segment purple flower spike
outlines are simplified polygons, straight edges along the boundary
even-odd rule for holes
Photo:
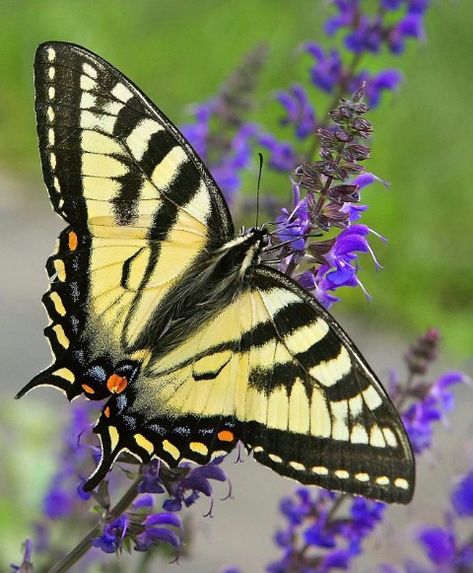
[[[473,517],[473,470],[462,478],[453,491],[451,497],[451,501],[456,514],[461,517]]]

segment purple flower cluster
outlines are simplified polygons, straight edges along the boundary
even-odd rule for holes
[[[473,536],[465,537],[461,535],[460,531],[466,529],[460,521],[465,520],[470,520],[470,532],[473,524],[473,469],[461,478],[454,488],[451,495],[451,506],[445,514],[443,526],[433,525],[426,525],[418,528],[417,540],[430,564],[422,565],[412,560],[407,560],[403,569],[406,573],[467,573],[473,571]],[[402,573],[399,568],[388,565],[383,565],[379,573]]]
[[[355,92],[364,84],[369,107],[379,106],[383,93],[396,90],[403,79],[401,73],[395,69],[375,71],[360,68],[363,57],[367,54],[379,54],[385,46],[391,53],[399,55],[404,51],[408,39],[422,40],[425,36],[423,22],[429,4],[428,0],[376,0],[374,9],[369,13],[369,3],[363,0],[331,0],[338,13],[327,20],[325,30],[329,37],[341,34],[344,48],[339,49],[335,47],[325,48],[317,42],[309,42],[304,45],[304,52],[312,58],[309,74],[311,87],[333,97],[329,109],[344,95]],[[303,85],[295,84],[286,91],[278,91],[276,99],[285,111],[280,121],[281,125],[291,127],[297,139],[304,139],[313,135],[317,127],[326,127],[326,112],[317,114],[308,91]],[[295,150],[298,146],[286,141],[281,141],[269,133],[258,133],[258,143],[270,153],[269,166],[279,171],[292,171],[303,159],[303,155]],[[343,53],[344,49],[352,53],[351,60],[347,62]]]
[[[298,488],[293,496],[285,498],[281,501],[280,509],[287,521],[286,528],[278,531],[275,536],[276,543],[284,553],[281,558],[267,567],[268,573],[283,573],[289,571],[321,573],[348,568],[350,562],[362,551],[362,542],[381,521],[385,505],[381,503],[360,498],[351,499],[349,508],[342,517],[336,515],[336,509],[347,497],[331,492],[310,490],[306,488]]]
[[[195,503],[199,498],[201,494],[210,497],[213,491],[210,480],[223,482],[228,480],[224,470],[218,465],[223,461],[222,457],[202,466],[196,466],[188,463],[184,463],[174,470],[168,469],[160,464],[158,460],[154,460],[145,466],[143,473],[143,478],[138,490],[143,493],[159,493],[168,492],[169,498],[164,501],[163,508],[170,512],[179,512],[183,506],[188,507]]]
[[[169,544],[177,550],[181,547],[182,522],[179,516],[174,513],[164,512],[153,513],[154,500],[152,495],[139,496],[127,511],[111,519],[106,520],[102,527],[101,534],[92,540],[92,546],[96,547],[107,553],[115,553],[133,543],[134,551],[148,551],[151,546],[163,543]]]
[[[445,421],[447,413],[452,411],[454,407],[454,398],[453,393],[449,390],[452,386],[465,381],[465,375],[460,372],[447,372],[431,385],[422,383],[418,385],[416,390],[419,395],[418,399],[414,402],[403,412],[402,417],[404,425],[407,431],[413,448],[415,453],[419,454],[431,447],[433,430],[432,426],[434,422]]]
[[[430,4],[429,0],[379,0],[377,8],[371,16],[362,10],[362,0],[332,0],[339,13],[327,20],[325,27],[327,35],[332,36],[341,30],[344,36],[345,47],[350,51],[357,54],[365,52],[378,53],[385,44],[393,54],[401,54],[405,48],[405,43],[408,38],[424,39],[425,35],[423,24],[423,17]]]

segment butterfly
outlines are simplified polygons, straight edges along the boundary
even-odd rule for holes
[[[203,464],[229,453],[240,440],[260,463],[299,482],[391,502],[408,503],[413,495],[415,470],[411,448],[399,415],[372,370],[334,318],[293,280],[260,260],[268,243],[268,229],[262,225],[236,235],[226,201],[206,167],[174,125],[132,82],[99,56],[79,46],[62,42],[40,44],[35,57],[36,115],[43,174],[53,208],[67,223],[46,266],[51,286],[42,299],[51,322],[44,331],[53,352],[53,363],[19,391],[18,398],[38,386],[52,386],[62,391],[70,401],[82,394],[90,400],[107,400],[94,429],[101,441],[101,460],[84,487],[92,491],[106,475],[121,452],[127,451],[144,463],[156,456],[172,467],[184,459]]]

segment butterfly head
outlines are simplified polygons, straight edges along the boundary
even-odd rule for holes
[[[254,244],[259,252],[269,245],[269,231],[265,225],[257,227],[252,227],[245,233],[249,240],[249,244]]]

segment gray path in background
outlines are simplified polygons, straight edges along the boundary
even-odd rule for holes
[[[52,250],[55,238],[61,229],[61,222],[51,213],[41,185],[34,200],[27,199],[21,188],[10,181],[0,180],[0,228],[1,238],[0,261],[2,272],[0,283],[0,300],[1,334],[0,355],[3,407],[14,413],[17,402],[8,400],[32,375],[49,363],[49,351],[42,333],[46,319],[39,299],[47,286],[43,264]],[[295,484],[258,465],[250,458],[241,464],[234,464],[230,455],[224,465],[231,477],[234,499],[214,502],[214,519],[200,517],[209,510],[208,500],[204,500],[187,513],[196,527],[191,561],[181,560],[180,566],[162,564],[156,565],[156,571],[170,571],[178,573],[217,573],[224,564],[238,564],[245,573],[262,572],[264,564],[278,555],[271,538],[277,524],[283,523],[276,511],[280,497],[291,492]],[[423,457],[418,466],[418,483],[415,501],[407,508],[393,507],[389,512],[386,522],[366,546],[369,557],[363,557],[352,570],[357,572],[374,571],[374,564],[390,560],[399,561],[408,549],[409,539],[415,530],[413,523],[428,520],[435,522],[440,520],[440,507],[447,502],[447,493],[455,476],[465,471],[473,461],[473,425],[472,416],[473,388],[457,388],[457,408],[451,420],[451,431],[437,430],[435,452]],[[401,356],[408,341],[386,331],[390,323],[387,316],[386,324],[368,325],[348,318],[341,321],[382,379],[386,380],[389,369],[401,366]],[[34,400],[48,400],[51,404],[51,416],[67,411],[68,405],[61,396],[46,390],[34,395]],[[227,488],[218,483],[216,498],[226,496]],[[465,368],[465,364],[448,365],[451,369]]]

